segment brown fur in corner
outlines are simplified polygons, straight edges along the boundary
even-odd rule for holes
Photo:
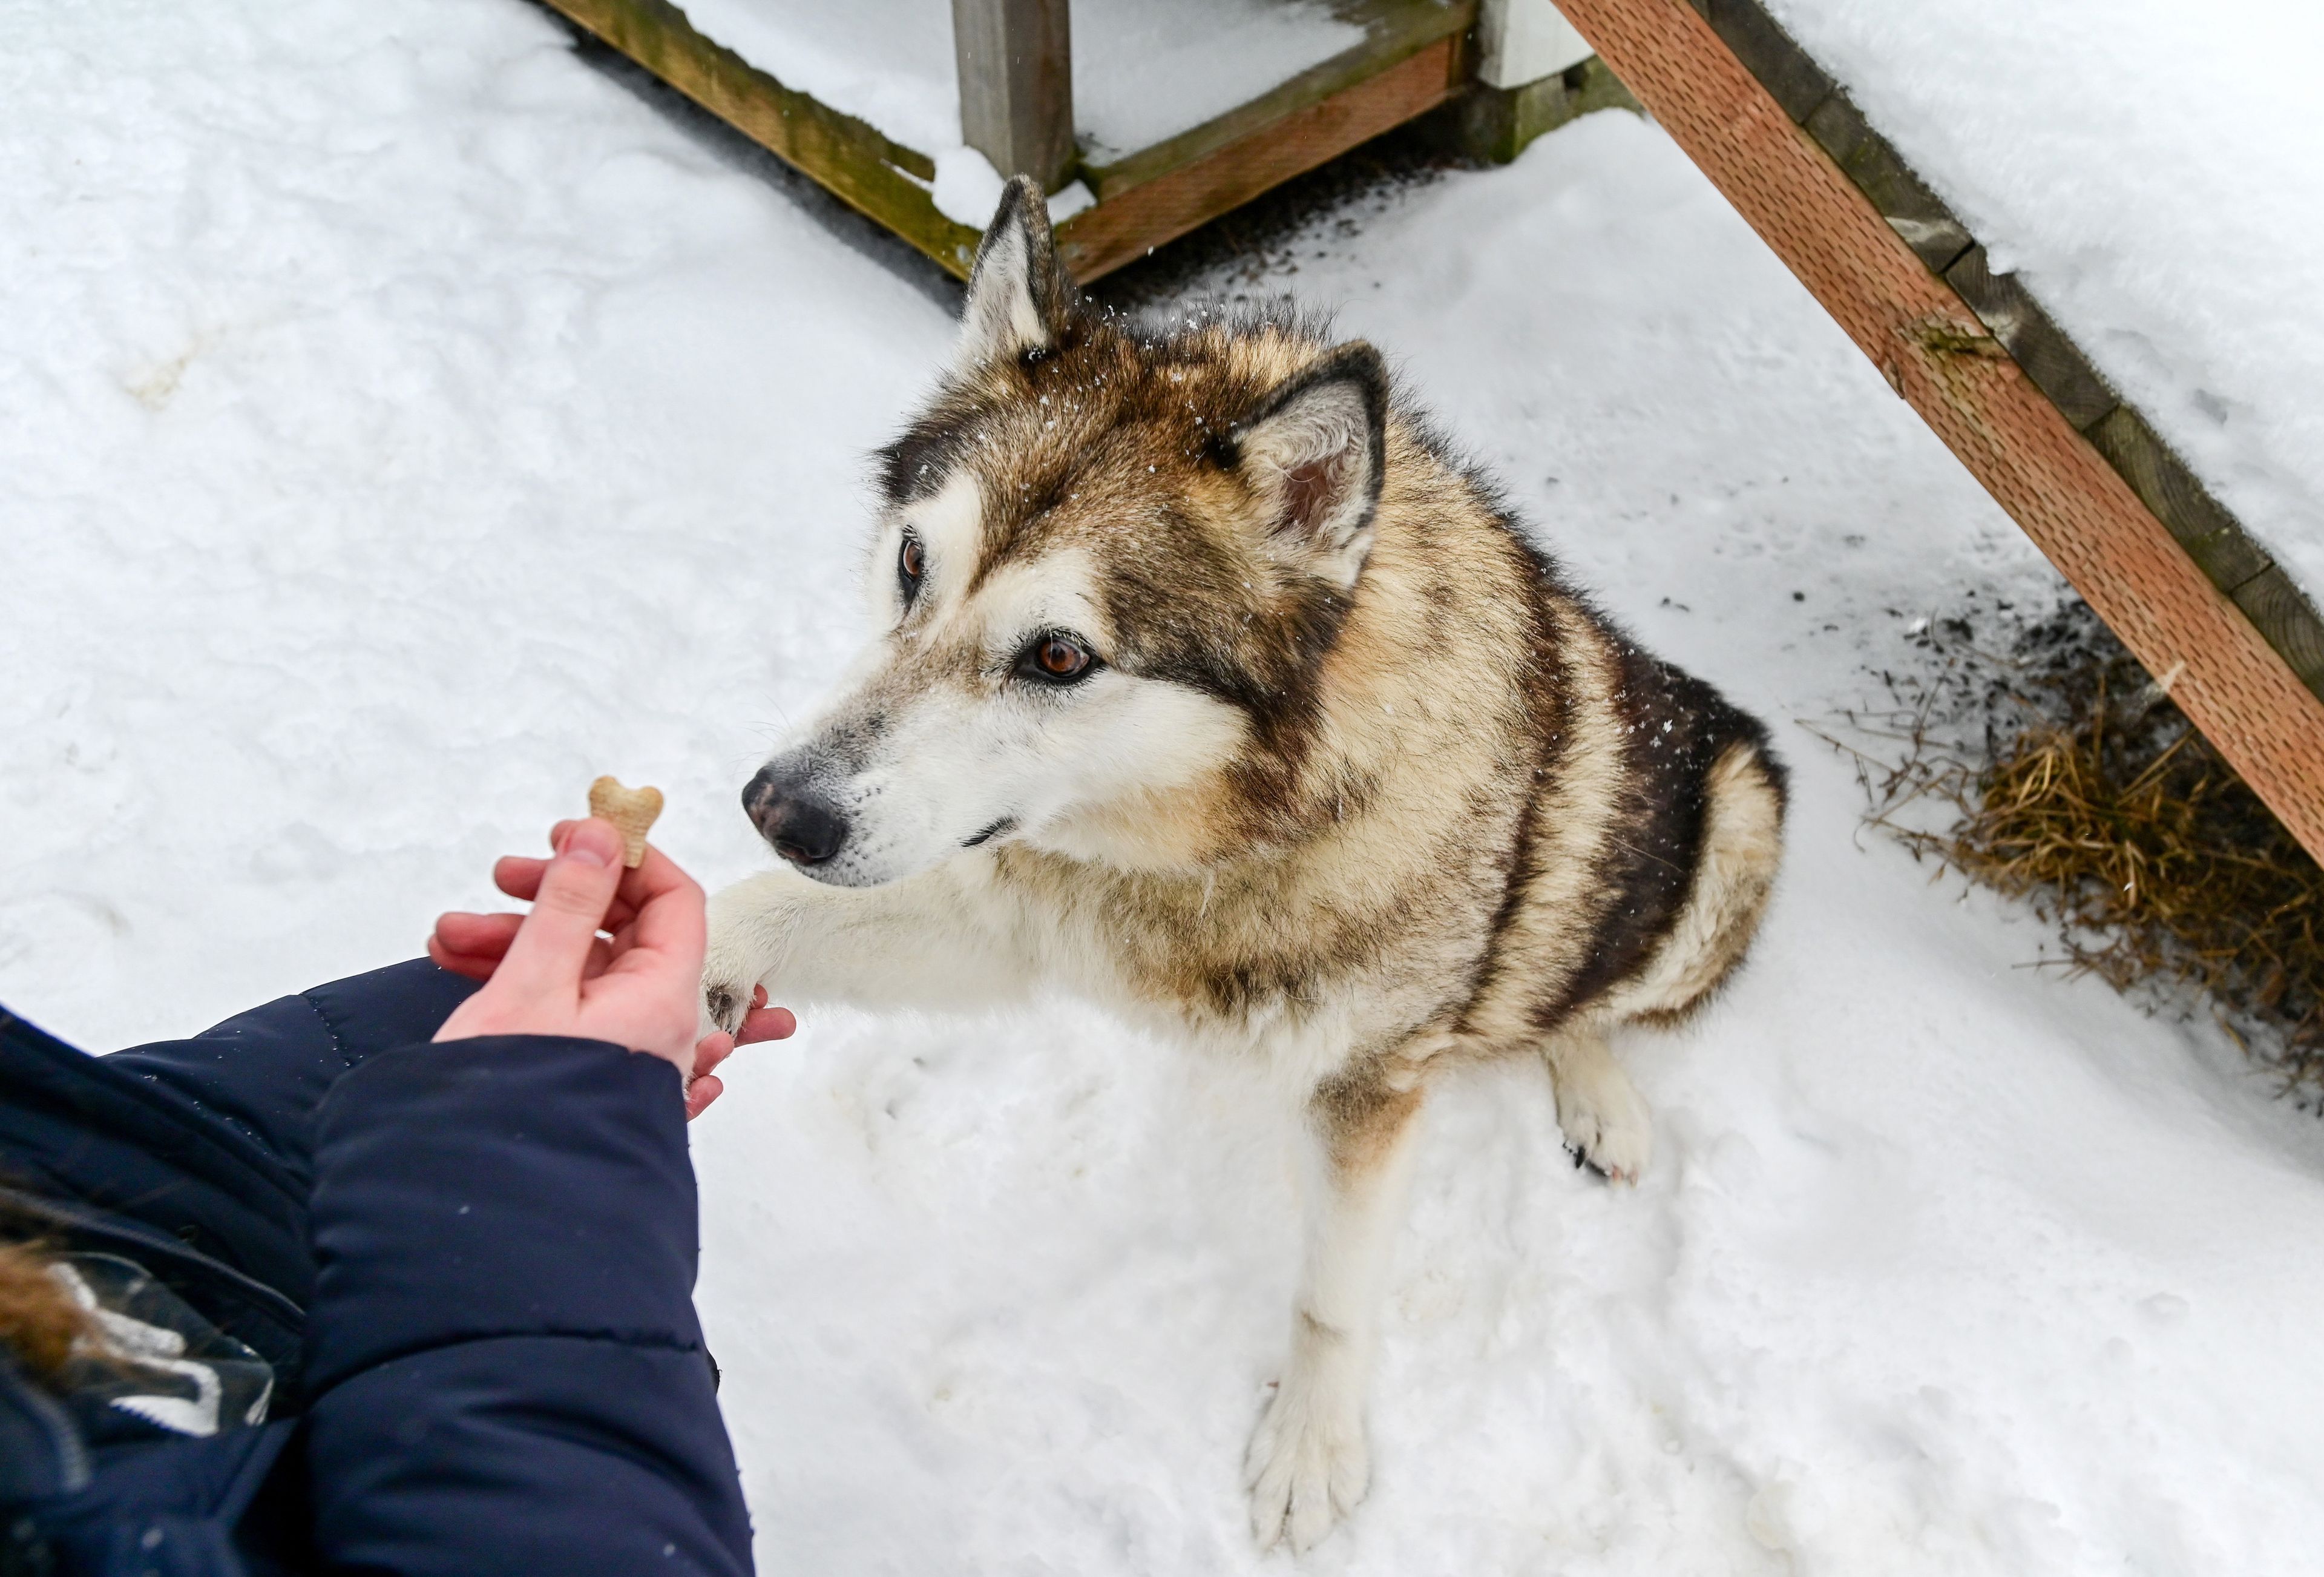
[[[69,1362],[77,1342],[90,1333],[88,1316],[51,1272],[49,1257],[30,1244],[0,1242],[0,1343],[34,1379],[51,1382]]]

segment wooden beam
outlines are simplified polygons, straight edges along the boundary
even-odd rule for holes
[[[1359,43],[1311,67],[1249,102],[1175,136],[1104,164],[1084,164],[1082,177],[1101,204],[1135,187],[1225,152],[1321,102],[1362,84],[1434,45],[1462,37],[1474,24],[1478,0],[1337,0],[1332,10],[1339,20],[1362,27],[1365,35]]]
[[[1074,158],[1069,0],[951,0],[964,143],[983,153],[1004,178],[1028,173],[1051,191],[1063,184]]]
[[[681,11],[666,0],[540,0],[544,4],[813,179],[852,208],[894,231],[957,276],[965,277],[981,234],[936,210],[929,189],[936,171],[929,156],[893,142],[871,125],[798,92],[696,32]]]
[[[2151,672],[2172,679],[2171,696],[2310,853],[2324,860],[2324,706],[2238,604],[2218,587],[2125,479],[1995,338],[1953,286],[1931,269],[1953,239],[1909,213],[1896,225],[1790,112],[1809,119],[1827,103],[1781,104],[1696,10],[1678,0],[1560,0],[1561,8],[1681,146]],[[1818,85],[1792,60],[1778,79],[1796,98],[1812,99]],[[1866,146],[1848,115],[1827,115],[1827,134],[1859,152]],[[2270,616],[2276,588],[2253,581],[2246,601]],[[1742,10],[1735,0],[1702,0],[1715,13]],[[1919,203],[1918,189],[1899,192],[1899,201]]]
[[[1057,227],[1058,254],[1076,280],[1086,281],[1124,264],[1271,188],[1443,103],[1463,81],[1461,37],[1443,37],[1399,64],[1255,127],[1238,140],[1115,193]]]

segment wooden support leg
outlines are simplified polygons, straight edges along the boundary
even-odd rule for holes
[[[952,0],[964,142],[985,154],[1003,178],[1028,173],[1051,190],[1062,184],[1074,159],[1069,0]]]
[[[1593,56],[1558,73],[1516,88],[1499,88],[1479,79],[1443,109],[1434,134],[1467,158],[1505,164],[1516,159],[1534,140],[1588,113],[1614,108],[1639,111],[1637,102],[1601,60]]]

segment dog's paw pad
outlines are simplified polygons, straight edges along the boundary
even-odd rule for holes
[[[1618,1071],[1613,1078],[1590,1081],[1582,1088],[1570,1089],[1562,1084],[1557,1096],[1558,1120],[1567,1143],[1578,1161],[1614,1182],[1636,1184],[1652,1157],[1652,1116],[1643,1098]]]
[[[702,1005],[704,1018],[710,1028],[733,1034],[738,1032],[748,1010],[753,993],[750,986],[726,982],[706,982],[703,990]]]
[[[1368,1448],[1360,1415],[1354,1408],[1320,1406],[1303,1388],[1279,1388],[1252,1439],[1246,1462],[1253,1536],[1262,1550],[1286,1539],[1295,1552],[1304,1553],[1321,1541],[1362,1499],[1369,1486]]]

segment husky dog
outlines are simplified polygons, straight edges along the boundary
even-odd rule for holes
[[[746,786],[744,808],[786,863],[714,899],[705,1011],[732,1028],[761,982],[780,999],[961,1008],[1063,986],[1184,1041],[1262,1059],[1297,1092],[1314,1183],[1287,1361],[1247,1454],[1255,1536],[1307,1548],[1360,1499],[1369,1477],[1363,1406],[1379,1294],[1429,1074],[1462,1059],[1524,1054],[1545,1060],[1567,1144],[1609,1179],[1634,1180],[1649,1157],[1649,1113],[1607,1046],[1617,1025],[1677,1022],[1736,969],[1758,924],[1779,860],[1785,779],[1762,726],[1703,684],[1641,650],[1568,586],[1482,481],[1396,395],[1380,355],[1290,315],[1128,321],[1084,304],[1056,263],[1039,189],[1012,182],[975,259],[956,357],[929,406],[881,456],[881,503],[869,575],[874,639],[836,698]]]

